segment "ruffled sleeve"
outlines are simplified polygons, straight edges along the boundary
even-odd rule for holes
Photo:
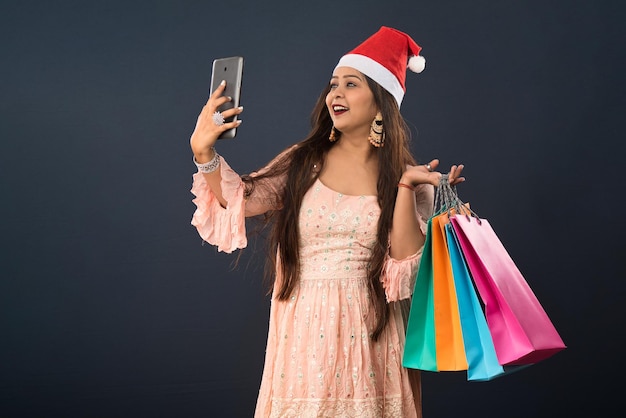
[[[394,302],[405,299],[410,298],[413,291],[423,249],[423,246],[415,254],[400,260],[395,259],[390,257],[388,251],[383,267],[381,277],[381,281],[386,294],[387,302]],[[416,187],[416,198],[419,226],[423,235],[426,235],[427,225],[427,220],[432,216],[434,207],[434,186],[424,184]]]
[[[226,162],[220,155],[221,188],[222,195],[227,203],[226,207],[222,206],[203,176],[200,172],[194,173],[191,193],[196,197],[192,200],[196,207],[191,223],[197,230],[203,240],[218,247],[218,251],[229,253],[247,246],[245,218],[263,214],[272,210],[277,210],[281,208],[281,196],[285,187],[286,175],[278,175],[256,180],[253,189],[248,195],[244,196],[246,188],[241,176],[234,171]],[[266,173],[279,158],[284,158],[290,149],[287,149],[266,166],[257,172],[250,173],[251,178],[258,177],[261,173]]]
[[[401,260],[397,260],[387,256],[383,269],[381,277],[386,296],[387,302],[394,302],[405,299],[410,298],[412,294],[419,265],[422,253],[422,248],[416,253]]]
[[[239,175],[228,165],[220,155],[221,184],[222,194],[227,203],[227,208],[222,207],[220,203],[208,185],[203,175],[199,172],[194,174],[191,192],[195,197],[192,202],[197,206],[190,223],[195,227],[203,240],[218,247],[219,251],[230,253],[237,249],[245,248],[247,244],[245,225],[245,212],[244,185]]]

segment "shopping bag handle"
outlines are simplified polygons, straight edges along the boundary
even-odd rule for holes
[[[471,217],[475,218],[480,225],[480,217],[470,208],[469,204],[467,204],[460,199],[457,192],[456,185],[451,185],[449,181],[449,174],[443,174],[435,191],[434,214],[437,215],[447,212],[448,216],[459,214],[465,215],[468,219]]]

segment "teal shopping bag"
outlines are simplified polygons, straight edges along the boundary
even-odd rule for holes
[[[432,371],[437,371],[434,308],[433,270],[432,251],[432,221],[428,220],[424,246],[414,288],[406,331],[406,339],[402,362],[404,367],[408,368]]]

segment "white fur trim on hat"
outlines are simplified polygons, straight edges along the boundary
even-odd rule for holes
[[[394,96],[397,102],[399,109],[405,92],[394,74],[385,67],[376,61],[363,55],[355,54],[347,54],[342,57],[335,68],[340,67],[352,67],[374,80]]]

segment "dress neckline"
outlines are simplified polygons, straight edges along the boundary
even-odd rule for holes
[[[316,180],[322,187],[328,190],[341,196],[351,197],[364,198],[374,198],[378,199],[376,195],[354,195],[342,193],[335,190],[329,187],[322,182],[318,176]]]

